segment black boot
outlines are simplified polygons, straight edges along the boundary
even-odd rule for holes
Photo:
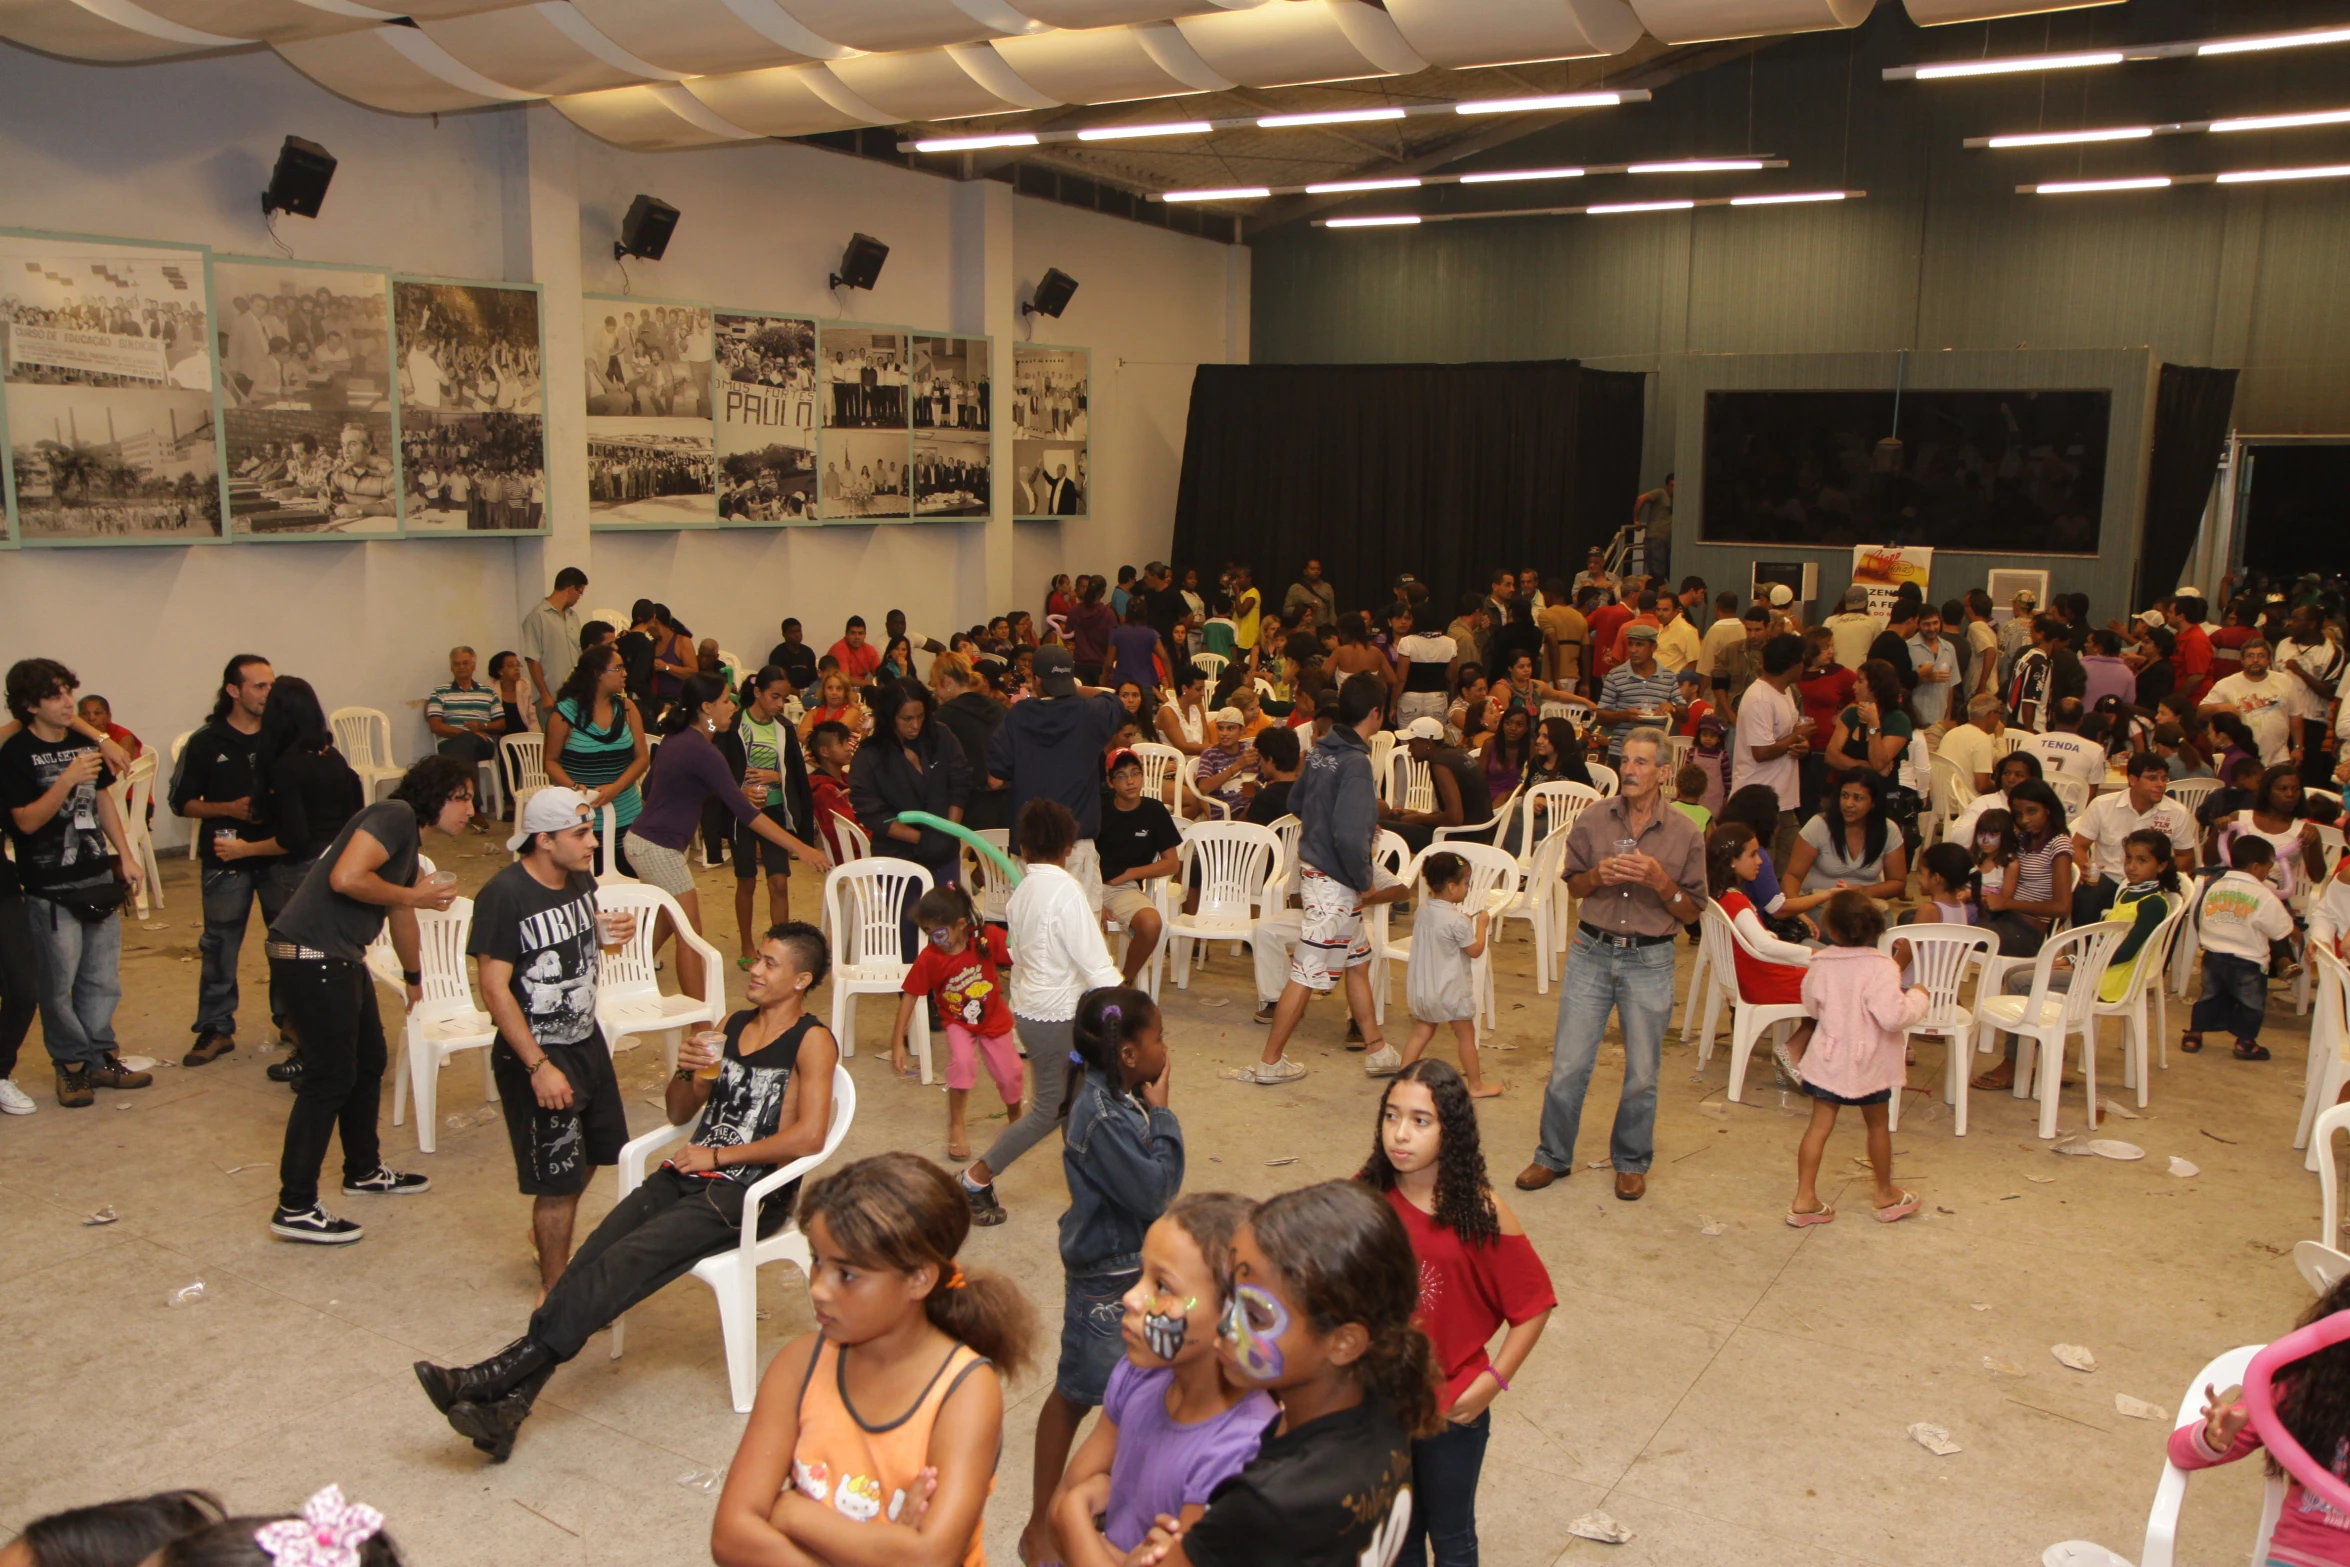
[[[557,1364],[552,1352],[526,1334],[484,1361],[471,1366],[450,1369],[425,1361],[414,1362],[413,1371],[436,1409],[446,1416],[458,1402],[492,1403],[506,1396],[526,1379]]]
[[[519,1427],[531,1412],[538,1395],[556,1368],[551,1362],[527,1376],[505,1396],[489,1403],[459,1402],[446,1411],[452,1427],[472,1440],[475,1447],[488,1455],[492,1462],[504,1463],[511,1455]]]

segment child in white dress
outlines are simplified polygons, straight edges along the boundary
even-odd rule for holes
[[[1448,1023],[1456,1034],[1462,1078],[1473,1098],[1499,1097],[1503,1087],[1482,1084],[1477,1046],[1477,1000],[1473,963],[1484,953],[1492,912],[1483,908],[1472,914],[1464,907],[1470,884],[1467,863],[1457,854],[1438,851],[1423,861],[1422,874],[1430,893],[1415,915],[1407,974],[1407,1002],[1415,1026],[1399,1058],[1382,1049],[1365,1059],[1369,1075],[1391,1075],[1419,1060],[1439,1025]]]

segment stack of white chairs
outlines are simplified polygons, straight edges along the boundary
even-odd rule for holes
[[[629,1037],[659,1036],[666,1068],[675,1070],[679,1043],[689,1030],[718,1027],[729,1013],[723,978],[724,962],[717,949],[692,928],[675,900],[666,892],[645,882],[600,883],[596,901],[600,911],[634,913],[636,932],[620,948],[602,953],[597,988],[597,1019],[609,1047],[616,1052]],[[691,947],[701,959],[705,995],[664,993],[660,988],[654,946],[657,923],[666,915],[681,947]]]
[[[859,995],[889,995],[894,1001],[911,966],[903,956],[902,915],[909,904],[934,885],[929,871],[912,861],[869,856],[833,867],[825,877],[824,900],[833,935],[832,1001],[830,1024],[844,1058],[855,1055],[855,1006]],[[931,1041],[925,1007],[914,1007],[909,1040],[919,1063],[922,1083],[932,1082]]]
[[[1197,909],[1170,908],[1165,915],[1164,940],[1177,987],[1187,990],[1196,946],[1220,939],[1253,944],[1256,911],[1267,903],[1282,854],[1279,838],[1270,828],[1246,822],[1210,821],[1186,825],[1176,881],[1188,889],[1197,873]]]
[[[363,707],[343,707],[328,715],[335,745],[360,778],[366,799],[374,800],[378,785],[387,782],[397,783],[403,771],[393,752],[389,719],[382,711]]]
[[[787,1218],[764,1238],[758,1232],[761,1203],[770,1195],[813,1174],[834,1156],[852,1125],[856,1109],[856,1086],[845,1065],[835,1062],[830,1117],[824,1146],[817,1153],[786,1163],[750,1185],[743,1198],[741,1234],[735,1246],[700,1260],[690,1275],[711,1289],[718,1302],[731,1401],[738,1415],[751,1411],[758,1377],[757,1270],[767,1263],[788,1259],[806,1275],[812,1271],[812,1254],[796,1219]],[[701,1123],[700,1113],[685,1125],[664,1125],[629,1142],[621,1152],[616,1173],[619,1197],[624,1198],[641,1185],[656,1156],[667,1146],[688,1139]],[[612,1321],[610,1358],[620,1359],[624,1348],[625,1316]]]
[[[448,910],[417,909],[423,999],[406,1017],[402,1048],[396,1060],[392,1125],[402,1125],[411,1090],[415,1099],[418,1151],[429,1154],[437,1150],[437,1076],[442,1065],[459,1052],[481,1049],[486,1101],[499,1100],[490,1053],[499,1033],[488,1012],[477,1006],[470,987],[465,959],[474,907],[472,900],[459,897]]]
[[[159,868],[154,850],[149,813],[159,767],[153,750],[143,751],[109,790],[122,824],[131,860],[140,869],[142,880],[133,901],[137,917],[144,920],[164,905]]]

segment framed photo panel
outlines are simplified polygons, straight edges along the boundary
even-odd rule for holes
[[[716,363],[714,384],[717,517],[720,526],[749,527],[818,522],[816,487],[818,443],[816,327],[813,319],[721,310],[713,318]]]
[[[1013,345],[1014,393],[1012,400],[1015,516],[1022,518],[1088,516],[1090,476],[1088,457],[1090,353],[1087,349],[1030,344]]]
[[[590,522],[595,527],[673,528],[715,525],[717,521],[713,411],[713,312],[705,305],[589,295],[583,304]]]
[[[522,533],[545,532],[546,450],[541,302],[538,286],[394,277],[392,290],[403,528],[412,537],[440,537],[482,532]]]

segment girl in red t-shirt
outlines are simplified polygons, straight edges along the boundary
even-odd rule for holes
[[[944,1022],[948,1043],[948,1158],[969,1159],[965,1111],[969,1090],[974,1086],[978,1060],[982,1057],[1006,1107],[1007,1124],[1018,1121],[1022,1111],[1022,1065],[1001,973],[1012,965],[1002,929],[982,923],[967,894],[955,886],[927,890],[914,904],[914,920],[924,945],[905,977],[892,1039],[892,1068],[902,1077],[912,1072],[905,1041],[914,1010],[928,996]]]
[[[1732,953],[1739,997],[1748,1003],[1772,1005],[1801,1005],[1801,986],[1811,958],[1810,949],[1775,936],[1741,887],[1760,873],[1764,849],[1753,830],[1744,823],[1728,822],[1713,826],[1707,837],[1708,888],[1713,900],[1760,957],[1734,942]],[[1794,1078],[1815,1025],[1809,1017],[1799,1020],[1787,1042],[1773,1047],[1774,1059]]]
[[[1438,1404],[1446,1423],[1440,1435],[1412,1440],[1414,1509],[1398,1563],[1421,1564],[1431,1551],[1438,1567],[1477,1560],[1475,1499],[1490,1427],[1489,1406],[1534,1350],[1557,1300],[1548,1273],[1512,1212],[1493,1195],[1483,1159],[1476,1116],[1463,1078],[1450,1064],[1425,1058],[1401,1070],[1382,1095],[1375,1147],[1357,1178],[1381,1194],[1403,1222],[1421,1269],[1420,1301],[1415,1320],[1431,1339],[1439,1381]],[[1505,1321],[1510,1327],[1498,1353],[1488,1356],[1487,1344]]]

